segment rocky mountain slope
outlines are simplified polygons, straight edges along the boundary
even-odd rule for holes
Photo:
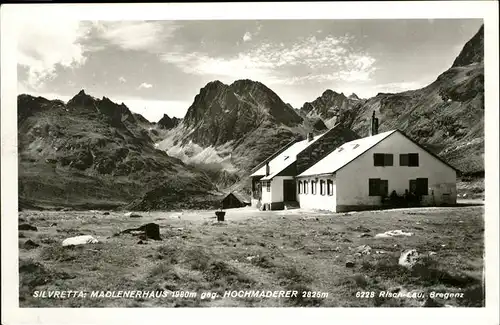
[[[302,138],[309,132],[319,132],[325,130],[324,124],[318,119],[310,119],[301,117],[289,104],[285,104],[274,92],[261,83],[249,80],[238,80],[228,86],[219,81],[210,82],[196,95],[183,120],[176,128],[172,129],[168,137],[158,145],[160,149],[166,150],[168,154],[179,158],[186,162],[211,171],[224,171],[223,178],[232,177],[227,174],[246,175],[251,168],[294,138]]]
[[[156,123],[159,127],[165,129],[169,129],[173,128],[179,124],[181,120],[175,117],[171,118],[166,114],[164,114],[162,118]]]
[[[330,124],[332,120],[352,129],[362,136],[368,135],[370,118],[374,110],[379,120],[379,132],[398,128],[466,174],[474,174],[484,172],[484,33],[482,26],[477,33],[464,47],[449,69],[438,76],[434,82],[424,88],[398,93],[380,93],[370,99],[364,100],[355,99],[352,94],[349,98],[329,90],[325,91],[322,96],[310,103],[306,103],[301,109],[309,115],[314,114],[323,118]]]
[[[321,118],[329,129],[339,122],[345,126],[350,127],[352,123],[352,117],[350,113],[354,110],[359,109],[363,102],[356,94],[351,94],[348,98],[342,93],[338,93],[327,88],[320,97],[311,102],[307,102],[299,109],[306,117],[313,118]]]
[[[157,149],[145,128],[149,122],[140,116],[132,113],[124,104],[116,104],[105,97],[97,99],[87,95],[83,90],[65,104],[61,101],[23,95],[18,95],[18,148],[19,170],[19,198],[21,207],[103,207],[114,207],[126,204],[153,189],[166,183],[195,196],[201,193],[207,193],[213,189],[210,179],[204,174]]]

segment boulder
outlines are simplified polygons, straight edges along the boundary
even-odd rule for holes
[[[25,224],[19,224],[18,229],[19,230],[36,231],[37,231],[37,227],[33,226],[29,224],[23,223]]]
[[[366,245],[360,245],[362,246],[358,246],[356,249],[357,252],[363,255],[369,255],[371,252],[372,248],[370,246]]]
[[[155,240],[161,240],[159,228],[159,225],[155,223],[148,223],[137,228],[133,228],[127,229],[121,232],[122,233],[129,233],[135,235],[143,236],[146,238],[144,239],[149,238]]]
[[[90,235],[80,235],[82,236],[78,236],[67,238],[62,242],[62,246],[72,246],[90,244],[98,243],[98,240],[93,237]]]
[[[33,249],[39,247],[39,244],[38,244],[33,241],[29,239],[29,240],[26,241],[23,245],[24,248],[30,250],[28,249]]]
[[[360,225],[361,226],[357,226],[354,230],[360,232],[366,233],[370,232],[370,229],[367,228]]]
[[[387,231],[383,233],[376,234],[375,237],[378,238],[385,238],[396,237],[409,236],[413,236],[413,233],[409,232],[405,232],[401,230],[390,230],[392,231]]]
[[[416,249],[409,249],[411,250],[407,250],[402,253],[399,259],[399,265],[401,265],[407,268],[412,268],[418,261],[420,256]]]

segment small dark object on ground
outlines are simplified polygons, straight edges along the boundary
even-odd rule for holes
[[[224,219],[226,212],[224,211],[217,211],[215,212],[217,219],[217,221],[224,221]]]
[[[361,226],[357,226],[354,230],[360,232],[366,233],[370,232],[370,229],[369,229],[365,227],[360,225]]]
[[[33,231],[37,231],[37,227],[27,224],[21,224],[18,226],[18,230],[24,230]]]
[[[373,236],[367,233],[363,233],[359,235],[360,238],[371,237]]]
[[[136,243],[139,244],[144,244],[146,243],[142,240],[140,240]]]
[[[138,214],[132,213],[130,216],[130,218],[142,218],[143,216]]]
[[[25,218],[19,217],[18,220],[18,222],[26,222],[27,220]]]
[[[29,239],[24,243],[23,247],[26,249],[33,249],[40,246],[40,245]]]
[[[27,236],[23,235],[25,234],[20,232],[18,237],[20,238],[24,238]]]
[[[104,212],[103,215],[110,215],[110,213],[108,212]]]
[[[59,224],[55,223],[51,223],[50,226],[51,227],[57,226]]]
[[[347,261],[345,265],[346,267],[350,268],[354,267],[355,263],[354,265],[354,262],[350,261]]]
[[[156,240],[161,240],[159,228],[159,225],[155,223],[149,223],[136,228],[127,229],[121,232],[122,233],[128,233],[140,231],[143,232],[146,237],[149,238]]]

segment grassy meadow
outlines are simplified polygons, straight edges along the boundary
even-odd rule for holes
[[[251,208],[228,209],[225,222],[217,222],[212,211],[158,212],[139,213],[141,218],[126,218],[122,212],[86,211],[20,211],[18,224],[27,223],[37,227],[37,231],[19,231],[20,307],[357,307],[484,306],[483,271],[484,235],[484,206],[457,207],[400,209],[395,210],[336,213],[296,210],[274,211],[257,211]],[[155,298],[120,298],[90,297],[91,291],[121,291],[125,290],[167,292],[167,296]],[[297,297],[223,297],[227,290],[267,290],[298,291]],[[142,240],[131,234],[117,234],[121,231],[152,222],[160,225],[161,241]],[[80,290],[87,293],[87,297],[59,299],[34,297],[34,292],[46,290]],[[416,249],[422,258],[419,267],[409,270],[397,264],[400,256],[405,249]],[[94,236],[100,243],[62,248],[62,239],[82,234]],[[377,238],[375,234],[398,229],[414,234],[407,237]],[[427,299],[432,292],[459,293],[461,297]],[[380,292],[408,294],[412,297],[381,297]],[[309,297],[302,297],[302,292],[311,292]],[[35,245],[25,244],[30,239]]]

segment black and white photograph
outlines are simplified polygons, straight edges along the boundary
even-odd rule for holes
[[[180,309],[228,307],[232,310],[346,310],[353,314],[365,309],[428,310],[490,312],[493,306],[498,312],[498,279],[492,280],[498,271],[498,10],[497,2],[442,2],[451,17],[441,16],[419,4],[393,2],[396,11],[388,15],[381,2],[371,17],[362,3],[295,4],[273,4],[255,4],[257,12],[245,12],[253,4],[145,4],[142,12],[138,4],[80,5],[2,5],[2,271],[8,263],[8,278],[2,273],[2,297],[22,314],[24,309],[37,312],[74,308]],[[494,324],[499,318],[491,315],[479,323]],[[301,8],[324,12],[316,17]],[[226,17],[216,9],[227,5]],[[282,7],[285,13],[269,16]],[[8,284],[17,294],[6,293]],[[329,7],[330,18],[321,5]]]

